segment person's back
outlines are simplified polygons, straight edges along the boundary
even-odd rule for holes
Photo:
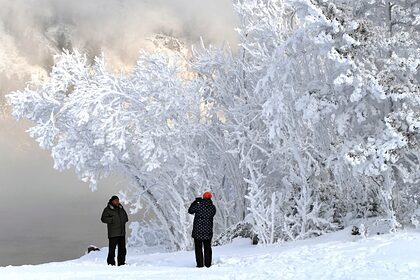
[[[210,199],[197,198],[190,207],[188,212],[191,214],[195,214],[194,219],[192,236],[194,239],[207,240],[212,239],[213,233],[213,218],[216,211],[215,207]]]
[[[216,209],[211,199],[211,193],[207,192],[203,194],[203,198],[197,198],[191,205],[188,210],[188,214],[195,214],[194,218],[192,236],[194,238],[196,259],[197,263],[197,267],[203,267],[203,255],[202,248],[204,244],[204,262],[207,267],[211,266],[212,253],[211,248],[211,240],[213,236],[213,218],[216,213]]]

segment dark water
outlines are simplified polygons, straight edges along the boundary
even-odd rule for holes
[[[124,186],[121,179],[107,180],[99,185],[98,191],[92,193],[87,185],[78,180],[71,171],[62,173],[54,170],[52,160],[47,152],[41,150],[33,140],[29,139],[20,125],[8,125],[0,121],[0,266],[12,265],[35,264],[79,258],[91,244],[102,247],[107,245],[106,226],[100,222],[100,215],[110,196],[114,194]]]
[[[69,181],[57,187],[54,193],[48,192],[27,190],[24,194],[11,198],[0,207],[2,219],[0,230],[0,266],[10,265],[37,264],[46,262],[59,261],[77,258],[84,254],[88,246],[92,244],[101,247],[107,245],[106,226],[99,221],[101,210],[105,207],[109,195],[107,191],[113,188],[107,188],[92,194],[86,186],[70,186]],[[74,194],[70,195],[62,190],[62,188],[75,188]],[[25,201],[28,195],[34,200]],[[113,191],[109,191],[110,194],[114,193]]]

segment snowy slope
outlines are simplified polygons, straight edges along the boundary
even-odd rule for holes
[[[233,244],[214,248],[214,265],[210,268],[195,268],[193,252],[161,253],[142,255],[138,255],[129,250],[128,258],[129,266],[119,267],[105,266],[106,249],[86,255],[79,259],[60,263],[52,263],[34,266],[8,267],[0,267],[0,279],[41,279],[45,280],[72,279],[183,279],[251,279],[255,280],[264,279],[403,279],[420,279],[420,232],[404,232],[363,238],[350,236],[347,230],[304,241],[291,242],[273,246],[251,246],[248,240],[236,240]]]

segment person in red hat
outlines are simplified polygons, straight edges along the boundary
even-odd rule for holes
[[[206,199],[211,200],[212,196],[211,192],[205,192],[203,195],[203,199]]]
[[[192,238],[194,238],[195,252],[197,267],[204,267],[202,266],[210,267],[212,260],[212,253],[211,242],[213,235],[213,218],[216,213],[216,209],[211,199],[213,195],[209,192],[205,192],[202,197],[197,197],[188,209],[188,213],[194,215],[193,229],[192,234]],[[203,246],[204,248],[204,259],[203,256]]]

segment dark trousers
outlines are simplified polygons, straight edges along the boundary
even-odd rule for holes
[[[203,244],[204,246],[204,264],[207,268],[211,266],[212,259],[212,255],[211,240],[204,240],[194,239],[195,251],[195,255],[196,259],[197,267],[203,267]]]
[[[107,263],[110,265],[115,265],[115,251],[117,244],[118,246],[118,257],[117,255],[118,266],[126,264],[125,263],[126,253],[125,240],[125,236],[118,236],[120,237],[115,237],[109,238],[109,250],[107,259]]]

